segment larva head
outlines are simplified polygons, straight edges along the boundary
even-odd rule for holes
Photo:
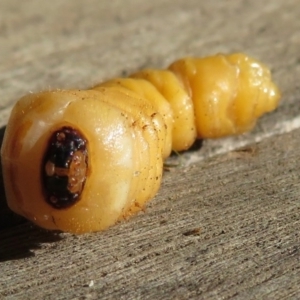
[[[44,188],[46,200],[50,205],[58,209],[70,207],[80,199],[85,183],[87,177],[88,163],[87,141],[79,131],[71,127],[62,127],[53,133],[49,141],[42,166],[42,180]]]
[[[130,116],[107,103],[107,98],[123,96],[119,94],[105,91],[59,91],[47,92],[26,96],[19,101],[14,108],[7,126],[1,151],[3,172],[7,202],[11,209],[42,227],[49,229],[57,229],[68,232],[79,233],[102,230],[115,223],[134,200],[132,194],[137,191],[136,182],[140,178],[134,175],[139,166],[140,160],[135,157],[143,157],[136,145],[134,130]]]

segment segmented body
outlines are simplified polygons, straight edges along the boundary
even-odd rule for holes
[[[102,230],[143,208],[146,202],[155,195],[160,185],[163,168],[163,160],[170,155],[171,150],[181,151],[189,148],[197,138],[216,138],[245,132],[253,128],[259,116],[276,108],[280,97],[278,89],[271,80],[270,72],[264,65],[242,54],[218,55],[205,58],[186,58],[175,62],[166,70],[144,70],[134,74],[127,78],[118,78],[99,84],[88,90],[60,90],[43,92],[26,96],[19,100],[12,112],[6,131],[2,149],[2,161],[6,193],[9,206],[16,212],[26,217],[44,228],[79,233]]]

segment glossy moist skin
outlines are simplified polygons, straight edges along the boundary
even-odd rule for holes
[[[258,117],[277,108],[280,92],[271,79],[270,71],[261,63],[243,54],[238,53],[230,55],[219,55],[203,58],[187,58],[176,61],[166,70],[157,70],[147,69],[134,74],[127,78],[118,78],[102,83],[87,90],[56,90],[27,95],[18,101],[12,111],[6,130],[2,148],[2,157],[3,173],[8,204],[13,211],[24,216],[41,227],[75,233],[81,233],[103,230],[142,209],[147,201],[155,195],[160,185],[164,159],[169,156],[171,150],[181,151],[189,148],[197,138],[215,138],[242,133],[252,129]],[[72,140],[65,144],[65,128],[81,140],[86,141],[83,148],[72,144]],[[49,150],[53,139],[57,144],[53,149],[62,149],[63,159],[56,159],[54,154]],[[53,182],[62,183],[61,187],[52,186]],[[75,200],[71,201],[73,195]]]

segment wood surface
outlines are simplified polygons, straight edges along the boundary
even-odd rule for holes
[[[2,138],[12,105],[24,94],[41,90],[58,88],[87,87],[110,77],[124,75],[147,66],[163,68],[177,58],[189,55],[200,56],[223,52],[245,52],[269,65],[282,92],[282,102],[276,111],[262,118],[253,132],[239,137],[203,142],[201,147],[172,158],[168,161],[175,165],[166,170],[160,192],[142,213],[103,232],[78,236],[42,230],[10,212],[6,206],[3,185],[0,186],[0,299],[300,299],[300,204],[299,197],[300,183],[300,116],[300,2],[296,0],[267,0],[263,2],[242,0],[217,1],[181,0],[106,0],[38,1],[0,0],[0,125]]]

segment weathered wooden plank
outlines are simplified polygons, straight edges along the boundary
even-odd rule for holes
[[[204,55],[219,52],[243,51],[255,56],[272,67],[275,79],[283,91],[283,100],[279,109],[261,120],[254,132],[241,137],[215,141],[205,141],[201,150],[187,153],[170,161],[183,164],[165,174],[162,188],[158,196],[149,204],[146,212],[105,232],[80,236],[44,232],[26,222],[21,223],[4,208],[4,192],[0,185],[0,296],[9,299],[72,299],[76,298],[147,299],[181,298],[226,299],[296,299],[300,293],[299,248],[299,163],[300,123],[299,90],[300,6],[297,0],[268,0],[263,3],[243,0],[201,2],[197,0],[154,0],[150,2],[141,0],[113,1],[80,0],[43,2],[36,0],[22,2],[15,0],[1,0],[0,5],[0,127],[5,125],[13,103],[22,95],[32,91],[52,88],[87,87],[103,79],[137,70],[145,66],[164,67],[174,59],[187,55]],[[244,151],[235,150],[242,146]]]

